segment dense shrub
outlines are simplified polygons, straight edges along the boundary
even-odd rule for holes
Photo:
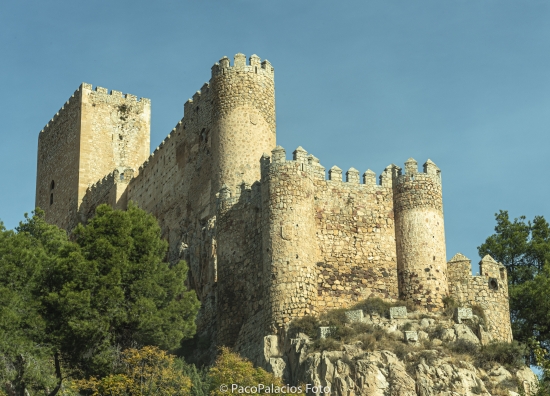
[[[455,341],[448,344],[449,349],[453,352],[455,353],[472,355],[476,353],[478,349],[478,346],[472,342],[461,339]]]
[[[314,316],[309,315],[301,318],[296,319],[291,322],[289,329],[291,336],[295,336],[299,333],[303,333],[310,337],[311,339],[315,339],[317,336],[318,329],[320,325],[319,319]]]
[[[479,366],[484,367],[488,366],[492,363],[497,363],[505,366],[509,368],[519,368],[525,365],[529,352],[527,346],[516,341],[510,343],[504,342],[493,342],[487,345],[480,347],[476,354],[476,361]]]

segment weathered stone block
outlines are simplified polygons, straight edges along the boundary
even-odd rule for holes
[[[362,310],[354,310],[352,311],[347,311],[345,312],[346,318],[348,323],[362,322],[364,317],[363,312]]]
[[[405,341],[409,343],[414,343],[418,342],[418,332],[414,331],[405,331]]]
[[[455,317],[456,322],[460,324],[460,322],[461,324],[463,319],[470,320],[473,318],[472,308],[460,307],[455,309],[454,317]]]
[[[331,326],[326,326],[322,327],[319,327],[318,332],[318,337],[321,339],[323,339],[331,336],[336,330],[336,328]]]
[[[391,307],[390,310],[390,318],[393,319],[403,319],[407,318],[407,310],[406,306],[401,306],[399,307]]]

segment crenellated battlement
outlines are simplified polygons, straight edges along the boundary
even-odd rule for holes
[[[176,127],[171,130],[170,132],[160,144],[155,149],[143,163],[139,166],[138,171],[138,177],[153,159],[165,146],[169,140],[173,138],[177,131],[177,127],[181,126],[183,123],[183,117],[178,123]]]
[[[210,98],[210,84],[207,82],[203,84],[200,90],[196,91],[191,98],[187,100],[184,104],[184,115],[189,115],[193,109],[197,108],[201,102],[201,99]]]
[[[293,153],[293,159],[289,160],[286,157],[286,151],[282,146],[278,146],[272,151],[272,155],[264,154],[264,166],[269,166],[273,164],[285,164],[298,163],[308,165],[301,170],[313,172],[315,179],[319,179],[334,183],[347,183],[357,185],[360,187],[374,186],[379,187],[391,187],[392,181],[400,171],[400,168],[392,164],[388,166],[380,176],[380,186],[376,181],[376,173],[369,169],[363,173],[361,178],[359,172],[356,168],[352,167],[345,172],[345,180],[343,180],[344,173],[339,167],[335,165],[328,170],[328,178],[325,173],[325,167],[321,165],[319,159],[305,150],[300,145]]]
[[[114,90],[110,90],[104,87],[96,86],[94,91],[92,84],[86,83],[82,83],[79,89],[83,91],[88,91],[94,95],[103,99],[106,103],[113,102],[117,102],[124,101],[129,104],[133,104],[139,102],[146,105],[151,103],[150,99],[142,97],[139,98],[135,95],[128,93],[124,94],[120,91]]]
[[[80,88],[91,91],[98,95],[107,96],[105,97],[111,96],[118,99],[126,99],[131,102],[136,102],[151,103],[150,99],[142,97],[139,98],[135,95],[128,93],[124,94],[120,91],[114,90],[110,90],[107,88],[96,86],[94,91],[92,84],[82,83]]]
[[[250,56],[248,65],[247,63],[245,54],[239,53],[234,56],[234,62],[232,67],[229,58],[225,56],[212,66],[212,76],[213,78],[220,75],[245,72],[268,76],[273,79],[274,75],[274,69],[271,64],[267,59],[263,61],[255,54]]]
[[[40,134],[45,133],[49,130],[50,126],[63,114],[66,108],[70,105],[75,105],[80,102],[81,91],[84,85],[88,85],[92,86],[90,84],[82,83],[79,87],[71,96],[59,110],[50,120],[44,127],[40,132]]]
[[[128,184],[134,175],[134,170],[130,168],[122,169],[123,170],[117,169],[113,170],[113,171],[94,183],[89,185],[86,191],[88,193],[92,193],[95,191],[100,190],[118,183],[123,183]]]
[[[429,159],[423,164],[423,172],[418,172],[418,166],[417,161],[410,157],[405,163],[405,173],[402,175],[401,168],[394,166],[394,171],[392,175],[393,180],[397,184],[403,184],[415,180],[415,178],[427,179],[428,178],[432,180],[437,183],[441,184],[441,172],[439,168]]]
[[[216,195],[216,209],[218,214],[223,214],[236,205],[240,204],[241,208],[253,202],[257,203],[259,205],[261,197],[261,184],[259,181],[251,184],[243,182],[234,188],[232,191],[225,183]]]

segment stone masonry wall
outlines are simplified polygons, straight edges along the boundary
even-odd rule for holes
[[[121,170],[127,168],[135,169],[146,160],[149,155],[150,145],[150,124],[151,102],[146,98],[139,98],[130,94],[123,95],[122,92],[113,90],[109,92],[106,88],[98,87],[92,91],[92,85],[83,83],[81,87],[82,97],[81,142],[79,168],[79,186],[78,199],[80,204],[89,186],[98,181],[115,169]]]
[[[127,208],[127,190],[128,184],[133,176],[133,169],[127,169],[122,172],[117,169],[104,177],[99,181],[88,188],[79,209],[79,217],[85,220],[91,218],[94,214],[97,207],[101,204],[109,204],[113,209],[124,210]]]
[[[471,260],[459,253],[448,262],[447,271],[449,282],[449,294],[460,304],[466,306],[479,305],[484,311],[487,321],[485,330],[489,332],[495,340],[507,342],[512,341],[512,335],[510,318],[507,276],[505,267],[495,261],[489,256],[485,256],[480,263],[480,276],[471,276]]]
[[[398,296],[397,283],[397,270],[395,240],[395,228],[393,210],[393,193],[390,182],[377,186],[375,173],[369,170],[363,174],[363,184],[360,183],[359,172],[353,168],[346,172],[346,181],[342,182],[342,171],[334,166],[329,172],[329,180],[325,180],[324,171],[315,180],[315,203],[316,239],[319,248],[317,308],[321,311],[338,307],[346,307],[360,300],[370,297],[378,297],[390,300],[396,300]]]
[[[272,149],[275,144],[273,69],[268,61],[260,62],[257,56],[250,56],[250,65],[246,65],[245,55],[237,54],[233,67],[225,56],[213,67],[211,81],[203,85],[184,106],[184,117],[138,171],[138,175],[129,185],[128,198],[156,216],[161,226],[163,236],[170,242],[169,258],[172,262],[184,258],[189,264],[189,286],[196,290],[202,305],[198,320],[198,328],[211,327],[216,315],[217,250],[215,235],[216,225],[216,195],[223,184],[227,184],[233,196],[239,194],[242,180],[252,182],[259,180],[261,154]],[[235,249],[241,255],[242,246],[235,245]]]
[[[79,88],[49,122],[39,134],[38,147],[36,196],[35,205],[45,211],[46,221],[68,230],[74,228],[78,205],[79,167],[80,147],[81,95],[81,88]]]
[[[133,201],[141,208],[153,214],[159,220],[162,236],[169,241],[168,260],[173,263],[185,258],[189,267],[188,280],[189,286],[195,290],[202,304],[198,322],[199,328],[203,328],[214,320],[216,313],[215,309],[216,253],[214,244],[215,210],[211,202],[211,189],[212,167],[210,131],[212,123],[211,114],[209,84],[204,84],[200,92],[184,104],[185,116],[148,158],[137,170],[137,175],[128,185],[128,201]]]
[[[45,129],[39,140],[39,150],[36,205],[45,209],[47,220],[70,231],[75,227],[78,222],[87,220],[79,216],[82,212],[80,207],[88,188],[116,169],[135,168],[147,158],[149,150],[150,122],[150,101],[142,97],[139,101],[136,96],[115,91],[109,92],[106,88],[98,87],[93,91],[91,84],[83,83],[75,93]],[[53,193],[53,204],[49,204]]]
[[[216,222],[217,272],[218,276],[217,289],[217,316],[218,330],[217,339],[219,343],[233,347],[238,344],[242,345],[253,341],[262,342],[265,328],[263,314],[266,307],[265,284],[262,265],[261,236],[261,223],[262,219],[260,183],[256,182],[253,186],[243,184],[239,193],[231,193],[227,187],[220,192]],[[251,322],[251,317],[261,316],[260,322],[256,321]]]
[[[314,188],[313,180],[315,172],[314,166],[310,165],[301,151],[295,150],[293,161],[287,161],[284,148],[278,146],[272,152],[271,163],[268,156],[262,159],[262,208],[265,212],[263,219],[262,246],[264,273],[264,279],[269,279],[267,312],[268,318],[268,330],[275,333],[294,318],[316,313],[317,287],[317,278],[316,267],[318,250],[315,243]]]
[[[234,64],[231,68],[229,60],[225,57],[213,66],[211,83],[212,89],[213,123],[212,140],[213,176],[212,184],[213,197],[221,188],[223,184],[233,188],[238,186],[243,182],[251,184],[260,179],[260,171],[259,162],[263,153],[268,153],[275,148],[275,116],[274,73],[273,68],[267,60],[262,62],[256,55],[252,55],[247,66],[245,54],[236,54],[234,60]]]
[[[448,293],[446,270],[446,256],[442,201],[441,179],[439,169],[429,159],[424,165],[424,173],[418,173],[416,160],[410,159],[405,163],[406,173],[402,176],[398,167],[393,167],[394,195],[394,206],[396,221],[396,237],[398,276],[400,297],[415,304],[424,309],[431,310],[443,308],[443,299]]]

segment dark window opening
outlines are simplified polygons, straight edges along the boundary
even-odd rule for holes
[[[498,290],[499,286],[498,287],[498,282],[496,278],[490,278],[489,281],[489,288],[492,290]]]
[[[501,268],[500,271],[500,276],[502,280],[504,280],[506,275],[505,270],[506,272],[505,268]]]
[[[52,206],[53,202],[54,197],[52,192],[50,195],[50,206],[51,204]]]
[[[55,186],[55,184],[54,180],[52,180],[50,186],[50,190],[53,190]]]

